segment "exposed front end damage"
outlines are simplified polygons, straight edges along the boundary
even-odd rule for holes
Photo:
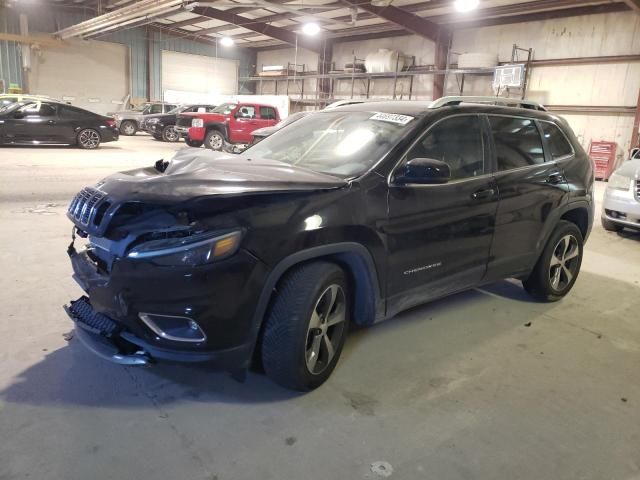
[[[157,361],[212,362],[225,369],[234,370],[248,366],[255,341],[254,310],[268,271],[268,266],[256,256],[247,239],[264,203],[292,193],[291,179],[282,178],[275,165],[268,163],[271,176],[257,175],[234,159],[235,164],[211,163],[210,153],[206,165],[190,157],[180,162],[116,174],[91,187],[83,189],[71,202],[66,216],[75,224],[68,253],[73,269],[73,277],[85,294],[64,307],[76,326],[77,337],[98,356],[120,364],[141,365]],[[292,189],[299,194],[342,186],[335,179],[323,177],[314,178],[302,171],[306,181],[296,183]]]

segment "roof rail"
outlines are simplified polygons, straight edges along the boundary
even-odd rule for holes
[[[486,96],[447,96],[434,101],[430,104],[430,108],[438,108],[448,106],[456,106],[463,103],[468,104],[485,104],[506,106],[523,108],[542,111],[547,111],[547,109],[540,103],[532,101],[513,98]]]

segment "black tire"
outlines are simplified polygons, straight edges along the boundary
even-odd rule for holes
[[[344,344],[349,324],[351,299],[344,271],[334,263],[319,261],[300,266],[287,273],[278,285],[277,292],[266,320],[260,346],[263,367],[268,377],[282,386],[298,391],[308,391],[316,388],[325,382],[335,368]],[[316,345],[318,339],[315,360],[312,354]],[[335,300],[330,302],[335,290]],[[319,328],[313,328],[312,320]],[[334,320],[343,315],[343,320]]]
[[[99,132],[93,129],[83,129],[78,132],[77,137],[77,144],[79,148],[86,149],[96,149],[100,145],[101,139]]]
[[[216,130],[210,130],[206,133],[204,144],[206,148],[218,151],[222,150],[224,143],[224,136],[220,131]]]
[[[122,121],[119,129],[121,134],[127,136],[132,136],[136,134],[138,129],[137,123],[131,120],[125,120],[123,121]]]
[[[202,146],[203,144],[203,142],[193,140],[187,137],[185,139],[185,143],[189,146],[191,147],[198,148]]]
[[[174,125],[168,125],[163,128],[162,133],[162,140],[166,142],[169,142],[174,143],[179,141],[180,140],[180,136],[175,130],[173,126]]]
[[[571,290],[579,274],[583,255],[583,238],[580,229],[573,223],[561,220],[552,234],[535,267],[527,279],[522,282],[526,291],[535,299],[550,302],[560,300]]]
[[[614,232],[618,232],[622,231],[624,227],[623,226],[609,220],[603,216],[601,218],[601,223],[603,227],[606,231]]]

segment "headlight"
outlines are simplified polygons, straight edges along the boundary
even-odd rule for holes
[[[197,266],[226,258],[234,254],[239,248],[242,232],[236,231],[224,235],[207,233],[177,238],[168,238],[148,241],[134,247],[126,256],[132,259],[149,259],[157,264],[169,266]]]
[[[146,120],[146,123],[149,124],[154,124],[159,122],[159,119],[157,118],[153,118]]]
[[[633,179],[630,178],[617,173],[614,173],[609,179],[608,184],[608,188],[626,191],[630,189]]]
[[[203,119],[197,118],[196,118],[192,120],[191,126],[200,128],[204,126],[204,124]]]

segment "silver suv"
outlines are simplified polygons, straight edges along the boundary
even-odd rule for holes
[[[129,136],[134,135],[141,129],[142,121],[146,115],[169,113],[168,112],[174,109],[178,105],[159,102],[148,102],[140,105],[130,110],[115,112],[113,114],[117,126],[121,134]]]
[[[601,219],[604,229],[610,231],[621,231],[624,227],[640,230],[640,148],[635,148],[632,152],[631,159],[620,166],[609,179],[604,197],[603,208]]]

